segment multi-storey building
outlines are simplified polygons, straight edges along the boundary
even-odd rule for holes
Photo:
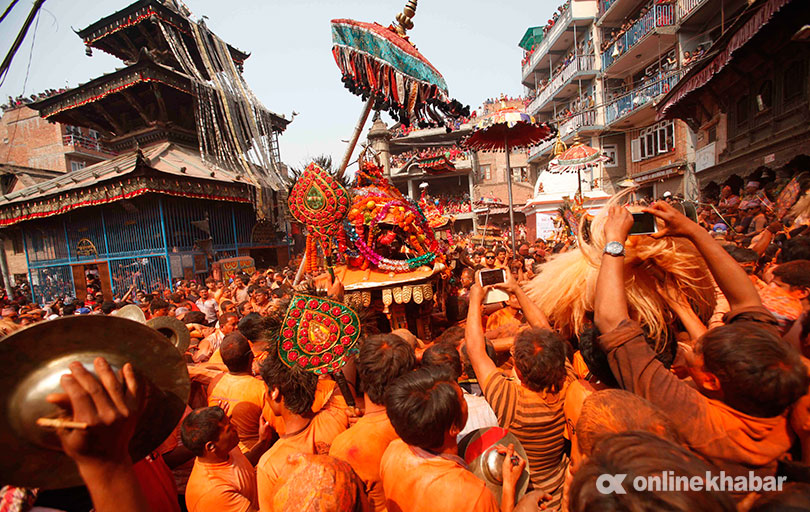
[[[542,121],[550,122],[558,128],[561,141],[571,144],[575,139],[590,145],[598,145],[598,135],[604,126],[604,117],[598,106],[601,91],[598,77],[601,64],[598,58],[598,39],[594,24],[597,8],[596,0],[569,0],[558,9],[551,23],[543,27],[531,27],[520,42],[526,52],[522,68],[522,83],[532,100],[526,108],[527,112]],[[527,161],[532,170],[531,175],[541,175],[541,182],[546,178],[544,171],[552,155],[555,140],[549,140],[529,150]],[[570,188],[572,194],[578,188],[576,175],[562,177],[563,188]],[[583,191],[590,191],[595,177],[588,171],[583,177]]]
[[[41,117],[37,111],[23,104],[4,106],[4,112],[0,121],[0,163],[36,169],[49,170],[62,173],[77,170],[109,158],[116,154],[102,142],[99,132],[89,128],[51,122]]]
[[[694,194],[683,177],[694,170],[696,136],[688,125],[679,119],[658,120],[655,105],[678,83],[685,71],[703,59],[711,42],[720,36],[747,4],[746,0],[571,0],[559,8],[552,23],[541,29],[529,29],[520,44],[526,50],[522,70],[522,83],[535,97],[528,110],[541,120],[552,122],[559,128],[561,141],[569,143],[576,139],[599,149],[611,159],[583,178],[583,193],[599,188],[613,194],[628,178],[641,187],[636,194],[641,197],[660,197],[664,192]],[[529,163],[543,170],[553,156],[554,140],[531,149]],[[576,178],[572,177],[569,187],[572,194],[576,189]],[[555,179],[555,189],[561,186],[560,179]],[[541,184],[546,176],[539,171]]]
[[[471,132],[475,119],[466,120],[449,132],[444,128],[405,130],[400,126],[386,132],[383,122],[377,119],[369,134],[369,139],[389,170],[391,179],[401,192],[417,202],[424,192],[439,203],[440,211],[455,218],[455,231],[468,231],[485,222],[496,223],[508,221],[508,208],[502,206],[508,204],[506,158],[504,152],[468,151],[460,145],[460,141]],[[533,195],[533,186],[536,179],[527,163],[527,150],[515,149],[509,154],[513,185],[513,204],[521,208]],[[524,107],[525,99],[521,98],[487,100],[475,115],[484,116],[503,107]],[[500,206],[496,208],[475,207],[476,202]],[[523,213],[516,210],[518,223],[523,221]]]
[[[682,24],[693,18],[707,20],[696,26],[693,33],[710,35],[710,44],[704,43],[706,57],[688,69],[683,79],[658,104],[659,115],[667,119],[682,119],[697,133],[695,179],[706,196],[716,196],[725,182],[733,176],[742,177],[764,167],[789,174],[807,170],[810,140],[810,88],[810,62],[806,24],[810,11],[809,3],[798,0],[757,0],[750,2],[741,14],[730,16],[734,12],[726,1],[721,27],[718,10],[704,5],[711,2],[683,2],[690,5],[697,3]]]

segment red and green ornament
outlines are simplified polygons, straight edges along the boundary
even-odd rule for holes
[[[307,270],[314,270],[317,249],[319,245],[324,254],[330,253],[332,240],[338,236],[342,230],[342,222],[349,210],[351,202],[348,191],[341,185],[337,179],[315,163],[310,163],[301,177],[291,189],[288,200],[290,211],[295,219],[306,226],[312,240],[308,238],[306,258],[309,263]]]
[[[342,367],[346,358],[358,352],[356,347],[360,334],[360,323],[358,315],[350,308],[341,303],[320,297],[296,294],[291,301],[280,330],[278,349],[281,360],[289,367],[297,366],[303,370],[317,374],[333,373]]]

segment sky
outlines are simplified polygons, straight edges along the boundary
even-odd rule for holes
[[[322,154],[332,155],[334,161],[340,161],[346,145],[362,109],[362,100],[344,88],[331,52],[330,20],[339,17],[388,25],[405,5],[405,0],[228,0],[184,0],[196,18],[207,17],[206,24],[223,40],[251,54],[244,67],[244,77],[256,96],[272,111],[290,117],[293,111],[299,113],[280,139],[281,158],[287,164],[296,168]],[[408,34],[420,51],[444,75],[451,96],[476,110],[485,99],[503,94],[517,96],[522,93],[520,66],[522,51],[517,45],[527,27],[544,24],[560,2],[548,0],[494,2],[489,0],[422,0],[418,5],[413,28]],[[74,32],[132,3],[126,0],[47,0],[24,40],[0,89],[0,103],[4,103],[8,96],[29,95],[51,88],[74,87],[123,65],[121,61],[96,49],[88,58],[81,40]],[[33,4],[33,0],[20,0],[0,26],[0,51],[5,55],[23,24]],[[392,125],[386,113],[382,119]],[[10,0],[1,1],[3,10]]]

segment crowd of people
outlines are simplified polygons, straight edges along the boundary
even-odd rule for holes
[[[421,160],[444,156],[450,161],[463,160],[467,160],[468,156],[466,151],[457,145],[450,146],[434,146],[422,149],[415,149],[396,154],[390,156],[390,162],[392,167],[401,167],[410,161],[415,158]]]
[[[412,133],[417,132],[424,129],[413,124],[406,126],[398,124],[390,130],[391,131],[393,138],[405,137]],[[459,129],[464,125],[474,121],[477,117],[477,111],[472,111],[469,116],[462,116],[455,119],[449,129],[454,131]]]
[[[700,60],[705,54],[711,43],[705,43],[697,46],[694,50],[690,51],[685,51],[683,55],[683,67],[689,66],[694,63]]]
[[[67,298],[48,305],[33,305],[21,295],[4,299],[2,326],[7,335],[23,325],[76,314],[108,315],[126,304],[136,304],[147,318],[171,316],[186,324],[193,342],[184,355],[196,387],[172,436],[144,460],[131,461],[126,448],[142,411],[143,389],[129,364],[117,377],[104,359],[96,359],[94,376],[78,363],[62,379],[73,420],[88,424],[87,430],[58,429],[64,451],[75,459],[86,485],[85,500],[66,501],[64,492],[4,488],[3,497],[63,510],[88,510],[91,505],[99,512],[240,510],[397,511],[627,510],[728,511],[810,510],[810,372],[810,203],[808,175],[785,176],[760,168],[745,181],[731,180],[697,206],[696,223],[681,212],[680,198],[666,193],[660,200],[615,198],[586,224],[587,239],[569,236],[551,241],[529,239],[526,226],[518,226],[516,251],[506,230],[499,241],[464,234],[443,241],[446,271],[428,303],[431,339],[420,339],[407,329],[393,329],[382,304],[373,303],[360,314],[361,332],[357,356],[348,359],[340,377],[319,376],[283,362],[278,343],[282,320],[296,292],[343,302],[343,282],[326,272],[295,282],[296,258],[286,266],[238,275],[226,280],[178,281],[172,290],[132,290],[110,302],[92,277],[83,299]],[[481,429],[504,428],[520,443],[499,447],[497,495],[469,469],[471,449],[481,449]],[[634,235],[631,211],[652,214],[659,227],[654,235]],[[482,274],[502,269],[500,283],[482,287]],[[785,208],[784,190],[795,192]],[[519,482],[528,479],[528,491],[523,495]],[[537,288],[550,280],[564,285]],[[677,492],[665,482],[680,482]],[[660,319],[657,331],[648,318]],[[504,297],[490,299],[496,288]]]
[[[444,193],[436,193],[430,195],[430,199],[437,208],[441,215],[450,216],[464,213],[468,213],[472,211],[472,202],[471,204],[469,193],[458,194]]]
[[[621,26],[604,33],[601,49],[601,53],[605,53],[612,45],[616,44],[614,55],[620,56],[625,53],[635,42],[646,34],[654,27],[672,25],[675,20],[675,14],[673,9],[656,8],[660,6],[668,6],[674,4],[676,0],[656,0],[650,2],[641,9],[636,17],[627,19]],[[630,40],[625,38],[626,34]]]
[[[528,50],[529,51],[524,52],[524,57],[520,66],[525,66],[530,59],[536,49],[542,41],[548,34],[554,26],[561,15],[562,15],[570,8],[571,0],[567,0],[564,4],[558,6],[557,10],[553,13],[552,18],[548,20],[546,25],[542,29],[543,38]]]

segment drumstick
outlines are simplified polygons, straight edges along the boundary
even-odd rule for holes
[[[81,430],[85,430],[88,428],[88,424],[84,422],[77,422],[69,420],[57,418],[48,418],[42,417],[36,420],[36,425],[45,428],[64,428]]]

